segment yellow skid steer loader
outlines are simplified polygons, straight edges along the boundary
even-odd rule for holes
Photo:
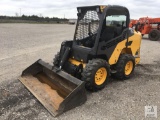
[[[110,5],[106,6],[91,6],[79,7],[77,8],[78,12],[77,17],[78,15],[77,23],[73,40],[66,41],[62,42],[60,51],[56,54],[53,60],[53,66],[48,64],[41,60],[36,61],[36,62],[23,71],[21,76],[19,79],[29,90],[46,108],[54,117],[64,112],[82,104],[87,100],[86,94],[86,90],[96,91],[102,89],[108,83],[108,79],[111,74],[118,79],[127,79],[131,77],[134,70],[135,65],[139,63],[140,59],[140,53],[141,35],[140,33],[129,28],[130,17],[128,9],[121,6]]]

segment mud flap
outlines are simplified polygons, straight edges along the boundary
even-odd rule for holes
[[[53,67],[41,60],[38,60],[33,64],[23,71],[21,76],[19,79],[28,89],[42,104],[53,116],[56,116],[62,114],[62,113],[71,109],[82,104],[87,100],[85,87],[85,83],[82,81],[76,78],[61,70],[62,71],[56,72],[56,70],[51,68]]]

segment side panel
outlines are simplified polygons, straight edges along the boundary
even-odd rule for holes
[[[138,32],[134,32],[134,36],[133,34],[132,36],[128,38],[128,43],[126,38],[125,40],[124,40],[118,43],[115,48],[110,58],[109,59],[109,64],[111,65],[116,64],[120,55],[120,54],[125,53],[131,54],[135,57],[136,61],[136,63],[137,65],[140,61],[140,48],[141,40],[142,36],[141,38],[141,34],[140,32],[136,33]]]
[[[152,26],[151,25],[145,24],[141,32],[143,34],[149,34],[150,30],[151,32]]]
[[[121,53],[124,47],[125,49],[126,45],[127,39],[126,39],[124,40],[119,43],[118,43],[113,52],[110,58],[109,59],[109,63],[110,65],[115,64],[116,64]]]
[[[106,56],[106,57],[101,58],[104,59],[108,61],[109,63],[109,59],[111,64],[109,65],[114,64],[118,61],[115,59],[118,59],[119,55],[121,52],[123,48],[127,47],[126,46],[127,38],[127,33],[128,29],[127,29],[123,30],[123,31],[121,35],[109,40],[103,39],[100,41],[97,52],[97,55]],[[121,49],[121,51],[116,51],[118,50],[117,49],[119,50],[120,47]],[[128,36],[132,36],[134,34],[131,34]],[[118,54],[118,58],[117,56]]]
[[[140,32],[134,32],[134,35],[130,37],[129,36],[129,41],[132,41],[132,44],[128,46],[128,49],[131,49],[132,54],[135,58],[136,61],[135,62],[137,65],[140,61],[140,53],[141,41],[142,37]]]

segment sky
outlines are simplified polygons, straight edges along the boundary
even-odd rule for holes
[[[160,12],[159,14],[160,9],[159,4],[160,6],[160,0],[0,0],[0,15],[3,15],[14,16],[18,14],[19,15],[35,15],[47,17],[48,16],[49,17],[72,18],[76,18],[77,16],[77,11],[76,7],[81,6],[101,5],[119,5],[127,7],[129,9],[131,18],[133,19],[137,19],[140,17],[147,17],[145,16],[154,17],[160,17]]]

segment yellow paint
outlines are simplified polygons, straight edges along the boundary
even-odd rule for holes
[[[101,85],[105,82],[107,75],[107,73],[106,68],[102,67],[98,69],[95,75],[95,82],[97,85]]]
[[[125,75],[128,75],[132,72],[133,68],[133,62],[132,61],[128,61],[125,66]]]
[[[116,64],[120,55],[123,48],[125,48],[125,45],[127,40],[126,39],[124,40],[119,43],[118,44],[112,54],[109,60],[109,64],[112,65],[112,64]]]
[[[138,64],[140,61],[140,57],[136,58],[135,59],[135,64]]]
[[[109,64],[111,65],[116,64],[119,58],[120,54],[121,54],[125,53],[130,54],[134,56],[135,56],[136,59],[137,61],[134,63],[137,64],[140,62],[140,52],[141,38],[142,40],[141,34],[140,32],[136,33],[138,32],[134,32],[134,35],[128,38],[128,42],[131,41],[132,41],[132,44],[126,48],[126,45],[127,39],[124,40],[117,44],[117,45],[111,56],[109,60]],[[136,57],[135,55],[138,50],[138,55],[136,55]]]
[[[102,11],[103,13],[103,11],[106,6],[100,6],[101,13]]]
[[[87,64],[83,63],[83,59],[82,61],[78,61],[74,59],[70,58],[69,61],[70,62],[75,65],[78,66],[81,64],[83,65],[83,67],[84,69],[86,65]]]
[[[140,61],[140,51],[141,41],[142,37],[140,32],[136,33],[138,32],[135,32],[135,35],[134,35],[130,37],[129,36],[129,41],[133,41],[131,46],[128,46],[128,49],[131,49],[133,57],[134,55],[135,57],[135,61],[136,59],[135,64],[138,64]],[[136,54],[135,56],[136,52],[138,52],[137,56]]]

